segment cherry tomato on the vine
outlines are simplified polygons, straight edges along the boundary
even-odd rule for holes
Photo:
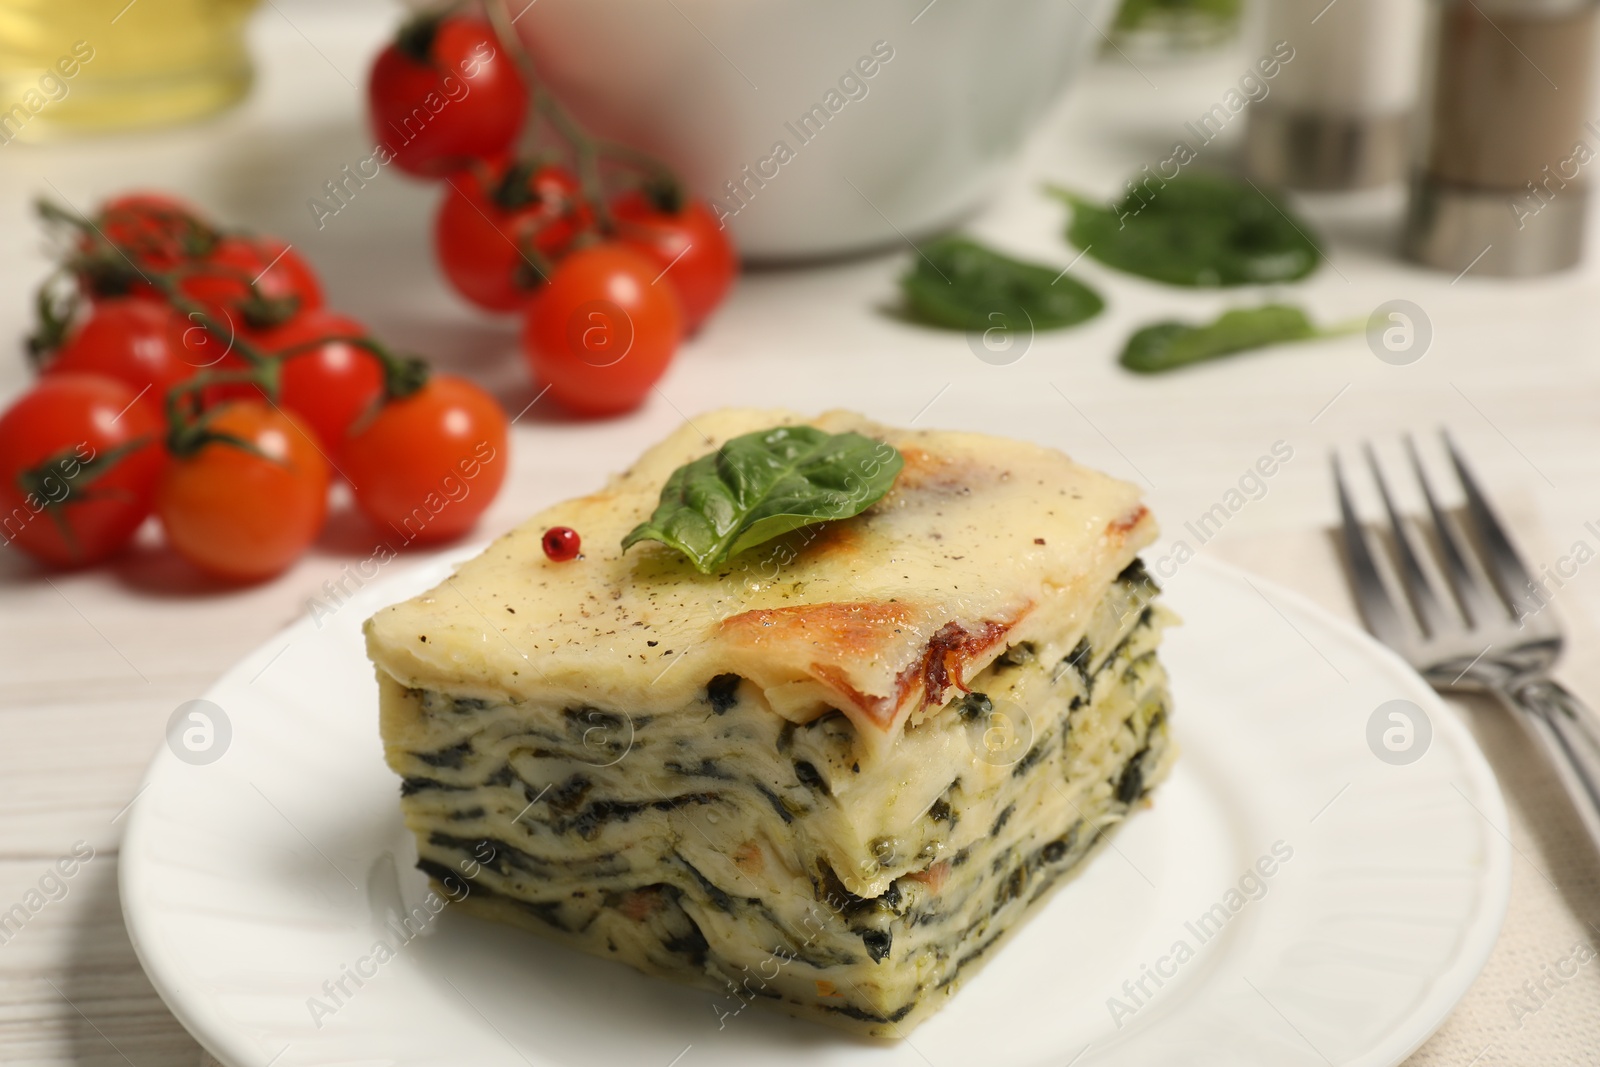
[[[676,214],[659,210],[642,191],[633,191],[618,198],[611,209],[619,225],[618,239],[652,259],[679,297],[685,320],[685,333],[693,333],[729,292],[738,271],[737,252],[709,208],[701,200],[689,201]]]
[[[521,129],[528,104],[527,91],[511,57],[502,51],[489,23],[477,17],[431,13],[414,17],[378,56],[370,74],[368,88],[369,109],[375,138],[393,153],[394,161],[406,173],[437,178],[474,160],[505,152]]]
[[[86,565],[107,558],[126,545],[151,509],[152,496],[163,465],[161,418],[126,383],[100,375],[61,373],[47,376],[0,417],[0,525],[5,541],[46,563],[62,567]]]
[[[637,407],[664,373],[682,335],[682,316],[676,294],[664,279],[655,284],[660,268],[640,253],[613,241],[571,253],[529,303],[523,333],[523,349],[536,379],[548,385],[552,396],[568,409],[583,415],[615,415]]]
[[[223,237],[208,256],[187,266],[177,288],[183,296],[198,303],[225,328],[237,332],[282,324],[296,313],[317,309],[324,303],[321,288],[313,270],[291,246],[273,237]]]
[[[370,420],[357,424],[345,444],[342,463],[359,509],[380,529],[397,533],[409,543],[434,543],[452,539],[468,531],[498,493],[508,465],[508,421],[495,399],[474,384],[450,375],[433,375],[418,392],[385,404]]]
[[[101,235],[120,246],[143,268],[161,271],[169,270],[185,260],[206,255],[215,243],[217,235],[191,204],[169,194],[149,192],[133,192],[114,197],[101,205],[97,214],[97,226]]]
[[[159,411],[169,388],[193,376],[211,356],[203,342],[191,350],[191,323],[165,303],[146,297],[116,297],[95,302],[87,319],[58,348],[46,366],[44,374],[96,373],[117,379],[143,393],[152,408]]]
[[[281,326],[249,335],[250,342],[268,354],[282,358],[278,403],[301,419],[314,432],[325,452],[334,457],[342,449],[346,433],[357,419],[378,403],[384,391],[384,375],[379,361],[371,352],[340,339],[367,337],[367,331],[359,322],[323,308],[299,314]]]
[[[515,311],[525,304],[532,289],[544,280],[539,263],[558,259],[576,235],[591,224],[592,212],[582,200],[576,178],[563,167],[548,165],[534,169],[520,162],[502,162],[452,174],[435,223],[435,246],[441,268],[456,291],[472,303],[493,311]]]
[[[327,464],[313,443],[309,430],[288,414],[261,402],[242,400],[220,405],[207,428],[251,445],[250,450],[228,440],[209,440],[190,455],[173,458],[160,480],[155,507],[171,547],[199,569],[229,581],[255,581],[280,573],[304,552],[320,531],[326,512],[329,475]]]

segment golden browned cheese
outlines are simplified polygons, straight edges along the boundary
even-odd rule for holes
[[[782,410],[727,409],[696,417],[598,492],[556,505],[536,515],[425,595],[380,611],[367,625],[369,655],[403,686],[668,714],[692,705],[709,678],[729,672],[750,680],[773,713],[802,723],[837,707],[850,718],[871,754],[882,754],[907,727],[959,697],[964,684],[1010,645],[1033,640],[1072,644],[1109,583],[1157,533],[1135,487],[1078,465],[1056,450],[988,435],[886,428],[849,412],[831,412],[810,420]],[[652,512],[670,472],[740,434],[800,421],[834,433],[852,431],[891,443],[906,463],[889,494],[856,519],[807,528],[742,554],[707,576],[667,546],[648,542],[623,553],[621,538]],[[578,531],[582,557],[553,563],[539,546],[543,531],[558,524]]]

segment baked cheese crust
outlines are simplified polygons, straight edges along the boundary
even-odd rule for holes
[[[1040,446],[977,434],[889,429],[847,412],[827,412],[810,423],[832,433],[852,431],[895,445],[906,462],[891,492],[858,518],[804,530],[746,553],[708,576],[659,543],[618,551],[621,538],[651,513],[669,473],[739,434],[807,420],[786,411],[726,410],[695,418],[601,491],[548,508],[499,541],[432,593],[378,612],[367,629],[372,658],[401,683],[419,688],[441,685],[490,697],[557,699],[659,714],[685,707],[709,677],[730,672],[752,681],[775,714],[802,723],[838,708],[876,754],[886,750],[910,722],[942,707],[1011,643],[1077,638],[1106,586],[1158,532],[1136,489]],[[558,524],[580,531],[585,558],[574,563],[551,562],[539,548],[542,531]]]

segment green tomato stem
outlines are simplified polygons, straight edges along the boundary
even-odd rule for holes
[[[666,190],[665,199],[674,204],[681,202],[681,188],[674,172],[655,157],[626,145],[596,137],[588,132],[542,84],[531,56],[516,33],[506,0],[488,0],[484,7],[500,44],[513,56],[535,104],[521,140],[524,147],[536,148],[536,127],[539,116],[545,118],[572,151],[583,194],[593,213],[596,228],[607,237],[615,233],[616,224],[605,195],[601,161],[608,160],[646,174],[653,185]]]

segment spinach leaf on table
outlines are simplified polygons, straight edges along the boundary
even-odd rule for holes
[[[1097,292],[1048,266],[1013,259],[964,236],[946,236],[924,245],[911,270],[900,281],[910,312],[925,323],[950,329],[983,330],[994,328],[1048,330],[1072,326],[1092,318],[1105,307]]]
[[[622,541],[623,551],[643,540],[659,541],[683,553],[701,573],[707,573],[738,553],[813,523],[848,518],[866,510],[887,492],[904,464],[902,455],[891,445],[854,433],[831,434],[807,425],[774,427],[732,438],[716,451],[676,469],[668,478],[652,516],[632,530]]]
[[[1124,0],[1118,12],[1114,25],[1118,31],[1139,30],[1146,20],[1160,15],[1193,16],[1209,16],[1215,19],[1237,19],[1241,12],[1241,0]]]
[[[1156,373],[1267,346],[1336,336],[1345,330],[1322,330],[1315,326],[1301,309],[1290,305],[1269,304],[1260,307],[1230,310],[1210,323],[1194,325],[1176,321],[1163,321],[1138,330],[1127,343],[1118,361],[1127,369],[1141,373]]]
[[[1293,281],[1311,274],[1321,261],[1321,252],[1309,225],[1252,184],[1216,174],[1187,172],[1167,181],[1151,179],[1111,205],[1099,203],[1059,188],[1049,190],[1072,207],[1067,239],[1087,254],[1111,267],[1168,284],[1197,287],[1218,287]]]

